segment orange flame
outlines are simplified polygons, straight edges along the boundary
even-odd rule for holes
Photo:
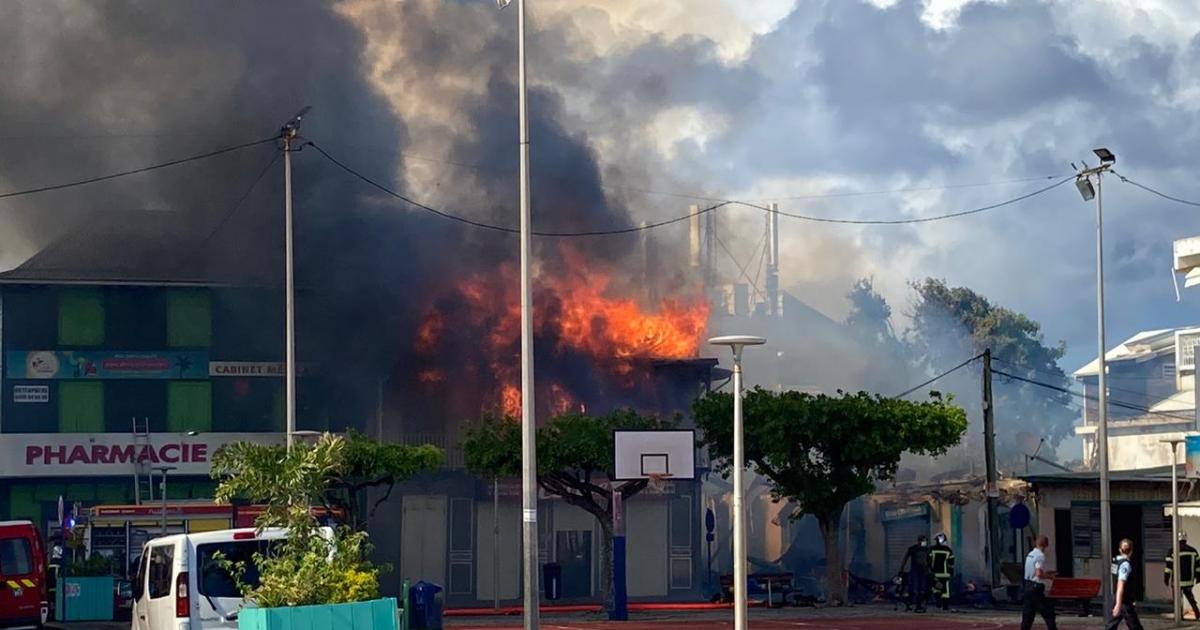
[[[540,340],[552,340],[556,351],[582,353],[621,377],[632,373],[634,359],[684,359],[696,356],[707,325],[709,306],[701,292],[683,290],[677,295],[660,300],[655,309],[647,309],[635,298],[622,294],[611,270],[589,265],[580,253],[565,247],[561,249],[562,263],[544,271],[536,280],[534,296],[534,334]],[[498,386],[495,397],[503,414],[520,415],[519,354],[520,324],[519,283],[515,265],[509,264],[464,279],[446,296],[455,306],[455,316],[463,317],[472,334],[483,334],[477,342],[480,355]],[[417,328],[416,350],[423,355],[433,355],[449,331],[458,331],[459,323],[447,323],[446,315],[437,306],[429,310]],[[555,413],[585,408],[565,385],[554,382],[543,392],[548,398],[548,408]],[[417,375],[423,383],[434,382],[436,369]]]

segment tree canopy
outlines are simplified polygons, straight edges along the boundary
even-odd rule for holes
[[[967,426],[966,412],[935,394],[925,403],[887,398],[862,392],[826,396],[790,391],[778,393],[756,388],[744,394],[744,432],[745,458],[749,467],[769,480],[773,499],[794,504],[793,519],[809,513],[817,518],[825,539],[827,558],[841,557],[837,550],[837,526],[846,503],[873,490],[876,482],[893,479],[904,452],[934,456],[942,454],[960,441]],[[716,470],[726,474],[731,466],[733,397],[726,393],[713,393],[695,402],[694,413]],[[845,601],[839,565],[829,561],[827,578],[831,599]]]

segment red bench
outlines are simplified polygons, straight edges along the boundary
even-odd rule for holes
[[[1058,600],[1069,600],[1077,602],[1080,606],[1080,616],[1085,618],[1088,614],[1088,607],[1091,601],[1099,595],[1101,580],[1093,578],[1054,578],[1047,593],[1047,597]]]

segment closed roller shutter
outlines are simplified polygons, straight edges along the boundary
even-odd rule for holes
[[[907,551],[916,541],[917,536],[922,535],[929,536],[930,527],[928,515],[920,516],[896,520],[885,523],[886,549],[886,560],[885,573],[892,574],[899,571],[902,562]]]

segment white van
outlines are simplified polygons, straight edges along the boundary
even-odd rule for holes
[[[189,630],[234,629],[238,628],[237,611],[245,603],[230,575],[213,556],[219,551],[228,561],[245,561],[246,570],[242,580],[252,586],[257,584],[258,574],[251,557],[256,552],[266,551],[272,541],[286,538],[286,530],[273,528],[258,532],[250,528],[168,536],[151,540],[145,544],[133,584],[132,630]]]

